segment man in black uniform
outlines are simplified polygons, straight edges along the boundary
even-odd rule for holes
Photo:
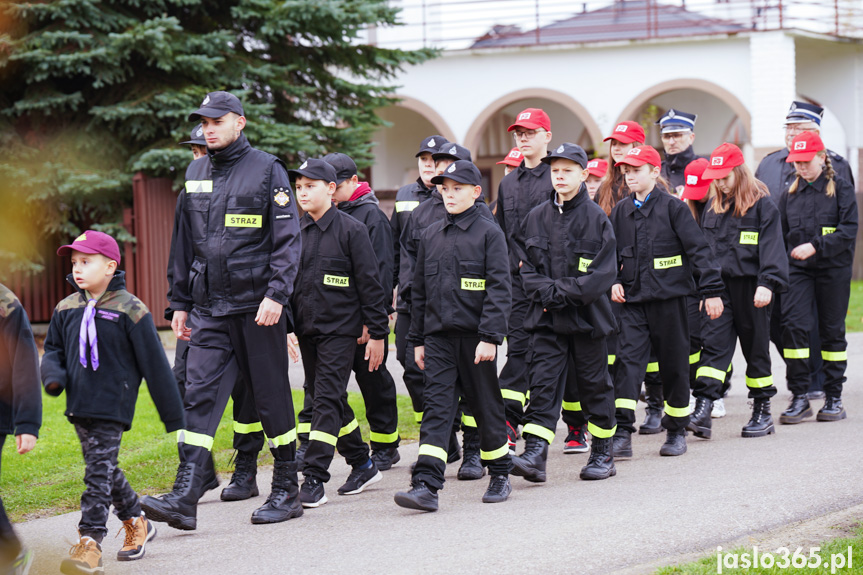
[[[661,126],[661,137],[665,155],[661,170],[661,176],[670,183],[673,192],[679,196],[682,192],[685,182],[684,170],[690,162],[700,157],[695,154],[692,145],[695,139],[694,128],[697,116],[671,108],[656,124]]]
[[[272,491],[265,504],[252,514],[252,523],[273,523],[301,516],[295,457],[296,430],[288,373],[288,309],[300,253],[299,225],[285,165],[273,156],[252,148],[242,131],[246,123],[240,100],[228,92],[210,92],[189,119],[201,119],[209,156],[193,161],[186,171],[186,184],[181,199],[174,258],[171,307],[174,311],[172,327],[179,338],[190,339],[185,402],[187,428],[178,432],[180,463],[173,491],[159,498],[145,497],[141,503],[149,518],[181,529],[194,529],[198,499],[202,494],[203,468],[209,459],[214,435],[237,378],[241,372],[247,381],[274,459]],[[186,326],[189,319],[195,330]]]

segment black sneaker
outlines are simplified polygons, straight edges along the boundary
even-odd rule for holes
[[[508,421],[506,422],[508,446],[511,455],[516,455],[516,443],[518,436],[517,432],[514,426]]]
[[[373,461],[370,466],[365,468],[359,467],[354,467],[349,475],[347,480],[338,490],[338,495],[348,495],[359,494],[364,490],[366,486],[379,482],[383,476]]]
[[[578,427],[568,426],[568,434],[564,442],[563,453],[568,454],[584,453],[590,450],[588,441],[586,437],[586,424]]]
[[[371,458],[380,472],[381,471],[386,471],[392,468],[394,464],[400,461],[400,456],[397,447],[391,447],[372,451]]]
[[[300,489],[300,500],[304,508],[316,508],[324,504],[328,501],[325,492],[323,483],[319,479],[311,477],[306,477]]]
[[[512,491],[512,488],[508,476],[498,475],[492,475],[487,490],[481,499],[485,503],[499,503],[507,500]]]
[[[408,492],[399,492],[395,494],[394,499],[395,503],[400,506],[405,508],[431,512],[437,511],[438,507],[438,493],[422,481],[415,481]]]

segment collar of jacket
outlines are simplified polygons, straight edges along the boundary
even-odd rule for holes
[[[235,163],[245,155],[251,148],[251,146],[243,132],[241,132],[239,137],[233,142],[223,149],[215,152],[208,150],[208,155],[213,165],[217,167],[229,166]]]
[[[633,191],[624,199],[626,200],[623,206],[624,214],[629,215],[637,211],[642,212],[645,216],[649,216],[652,209],[658,202],[660,200],[659,196],[667,194],[667,193],[658,183],[650,193],[648,198],[650,201],[645,202],[640,209],[635,207],[634,200],[636,195]]]
[[[99,299],[103,299],[106,294],[111,291],[117,291],[126,289],[125,280],[126,271],[116,271],[105,292]],[[71,273],[66,276],[66,281],[73,286],[74,289],[86,300],[87,296],[84,290],[79,287],[74,280],[74,275]]]
[[[437,188],[433,183],[431,187],[426,187],[421,177],[418,177],[416,181],[418,186],[417,193],[425,195],[429,195],[433,193]]]
[[[692,161],[696,159],[696,154],[695,154],[692,146],[690,145],[687,149],[677,154],[666,154],[666,162],[669,168],[680,169],[684,169]]]
[[[529,175],[538,178],[544,177],[550,168],[549,164],[541,162],[534,168],[527,168],[524,159],[517,169],[518,174],[517,176],[520,180],[524,175]]]
[[[818,193],[825,193],[827,183],[827,179],[823,170],[822,172],[816,180],[810,183],[800,177],[800,182],[798,185],[798,191],[804,191],[811,187]]]
[[[456,225],[463,230],[467,230],[473,222],[479,215],[479,210],[475,204],[468,208],[463,212],[459,214],[447,214],[447,217],[445,227],[452,225]]]
[[[586,190],[586,186],[583,182],[580,186],[579,191],[575,196],[561,205],[557,203],[557,191],[551,191],[551,200],[553,207],[557,209],[561,208],[565,211],[571,210],[585,202],[585,198],[590,202],[589,195]]]
[[[369,195],[375,198],[375,203],[377,203],[374,193],[367,182],[360,182],[357,188],[347,202],[357,202],[362,199]]]
[[[300,224],[301,229],[303,230],[312,225],[316,225],[323,231],[325,232],[336,216],[337,209],[333,204],[316,222],[307,212],[301,219]]]

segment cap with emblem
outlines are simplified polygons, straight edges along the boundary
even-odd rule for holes
[[[623,121],[616,125],[611,135],[602,140],[606,141],[614,139],[624,144],[636,142],[644,142],[646,138],[644,130],[638,122],[630,121]]]
[[[811,131],[805,131],[795,136],[791,143],[789,155],[786,159],[786,163],[801,162],[808,162],[812,160],[817,153],[824,150],[825,146],[819,135]]]
[[[545,157],[540,160],[544,163],[549,164],[555,159],[566,159],[579,164],[582,168],[586,168],[588,161],[587,153],[578,145],[570,143],[563,143],[553,150]]]
[[[655,124],[661,126],[661,133],[685,132],[694,130],[697,115],[684,112],[672,108]]]
[[[445,179],[450,179],[462,183],[470,185],[480,185],[482,181],[482,176],[478,168],[471,162],[467,160],[457,160],[445,169],[443,173],[432,178],[432,184],[442,184]]]
[[[742,152],[736,145],[728,143],[723,143],[712,152],[710,159],[710,165],[703,173],[702,178],[711,180],[724,178],[731,172],[733,168],[744,164],[744,158]]]
[[[684,184],[684,189],[681,195],[681,199],[702,200],[707,193],[711,184],[711,180],[703,178],[704,171],[709,167],[710,163],[706,158],[698,158],[687,165],[684,172],[685,177]]]
[[[87,254],[100,254],[110,259],[115,261],[119,264],[121,260],[121,256],[119,247],[115,239],[109,235],[105,233],[92,230],[87,230],[75,239],[72,244],[62,246],[57,250],[57,254],[61,256],[68,255],[72,250]]]
[[[307,160],[296,169],[288,170],[289,179],[293,182],[301,176],[313,180],[320,180],[328,183],[337,181],[337,173],[335,168],[329,163],[321,159],[316,159],[312,158]]]
[[[508,129],[508,133],[520,128],[531,130],[543,129],[547,131],[551,131],[550,118],[542,109],[534,108],[527,108],[517,115],[514,123]]]
[[[632,148],[622,160],[617,164],[625,164],[637,167],[647,164],[657,167],[661,166],[661,159],[657,151],[652,146],[646,145]]]
[[[206,146],[206,141],[203,134],[203,128],[201,124],[198,124],[191,132],[190,139],[186,141],[180,142],[181,145],[195,145]]]
[[[813,122],[820,126],[823,116],[824,108],[810,103],[798,101],[793,101],[786,116],[785,124]]]
[[[337,185],[354,176],[357,175],[358,171],[356,164],[348,155],[341,153],[332,153],[321,158],[335,168],[337,176],[335,181]]]
[[[421,143],[419,151],[414,156],[418,157],[424,153],[428,153],[435,154],[442,145],[448,142],[446,139],[439,135],[433,135],[424,139]]]
[[[223,91],[209,92],[202,102],[199,109],[189,115],[189,121],[198,121],[201,117],[214,118],[219,118],[230,112],[234,112],[240,116],[244,116],[243,108],[239,99],[234,95],[228,92]]]
[[[513,147],[507,155],[503,160],[496,163],[497,165],[501,164],[513,167],[519,167],[523,160],[523,155],[517,147]]]
[[[608,161],[604,159],[599,158],[588,161],[587,168],[590,175],[601,178],[605,176],[607,172],[608,168]]]
[[[436,162],[439,160],[444,159],[463,160],[472,161],[470,150],[460,145],[448,142],[444,144],[433,154],[433,158]]]

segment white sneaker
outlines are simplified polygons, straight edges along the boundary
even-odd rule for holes
[[[720,398],[713,403],[711,414],[711,418],[716,418],[714,419],[722,418],[726,416],[726,410],[723,398]]]

